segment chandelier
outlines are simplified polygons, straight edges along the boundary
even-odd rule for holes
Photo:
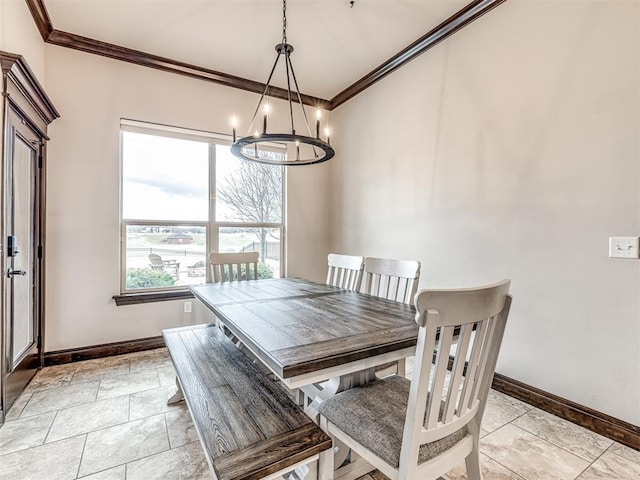
[[[302,99],[290,56],[294,50],[293,46],[287,43],[287,35],[286,0],[283,0],[283,16],[282,41],[275,46],[277,55],[264,89],[254,113],[249,127],[247,136],[236,139],[237,120],[234,116],[232,120],[233,134],[233,143],[230,151],[236,156],[242,159],[263,164],[278,165],[307,165],[319,163],[329,160],[336,154],[330,143],[330,133],[327,127],[324,132],[326,140],[321,138],[320,123],[321,113],[319,108],[316,113],[315,135],[313,135]],[[269,133],[267,128],[271,111],[270,104],[264,101],[269,92],[270,84],[281,56],[284,56],[284,66],[286,74],[288,107],[290,120],[290,133]],[[307,136],[297,133],[294,121],[294,100],[299,104],[306,127]],[[276,155],[270,155],[274,145],[280,147],[284,144],[287,149],[287,153],[284,157]],[[263,114],[262,125],[262,131],[253,128],[261,110]],[[291,90],[294,83],[295,91]]]

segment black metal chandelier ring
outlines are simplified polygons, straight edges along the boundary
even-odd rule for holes
[[[257,155],[249,156],[244,153],[242,149],[253,146],[258,149],[258,144],[265,143],[291,143],[297,146],[301,144],[311,145],[321,150],[320,155],[309,158],[298,158],[286,162],[287,166],[309,165],[323,162],[332,158],[335,154],[333,147],[325,141],[319,138],[295,134],[273,133],[264,133],[257,136],[248,136],[238,139],[231,147],[232,154],[245,160],[265,164],[283,165],[282,161],[265,158],[261,158]]]

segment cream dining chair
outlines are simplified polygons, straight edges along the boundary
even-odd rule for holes
[[[392,480],[428,480],[438,478],[465,459],[469,480],[481,480],[479,443],[480,427],[502,340],[511,302],[508,279],[494,285],[476,288],[449,290],[421,290],[415,298],[419,328],[416,357],[416,367],[411,381],[399,376],[388,377],[338,394],[320,404],[320,425],[333,439],[341,441]],[[459,336],[450,374],[447,369],[451,361],[450,352],[454,336]],[[434,350],[437,358],[432,362]]]
[[[326,283],[329,285],[340,287],[348,290],[359,291],[361,286],[364,263],[364,257],[338,254],[332,253],[328,255],[328,269]]]
[[[419,261],[388,259],[368,257],[365,260],[363,293],[403,303],[410,304],[417,290],[420,274],[421,265]],[[387,364],[381,365],[376,369],[376,374],[381,377],[391,374],[405,375],[405,359]]]
[[[258,271],[257,266],[259,259],[259,252],[245,252],[243,253],[210,253],[209,258],[209,262],[212,272],[212,279],[214,283],[220,283],[256,279],[258,278]]]
[[[421,263],[417,261],[388,259],[368,257],[365,260],[364,283],[362,292],[379,297],[407,304],[411,303],[417,290],[420,274]]]
[[[259,252],[245,252],[239,253],[231,252],[229,253],[209,253],[209,261],[213,283],[221,283],[248,280],[256,280],[258,277],[257,265],[259,260]],[[225,327],[221,319],[216,316],[216,324],[236,345],[248,354],[248,352],[240,341],[229,329]]]

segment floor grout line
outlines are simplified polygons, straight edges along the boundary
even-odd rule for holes
[[[75,478],[78,478],[83,459],[86,446],[88,439],[88,434],[85,434],[85,437],[83,445],[82,451],[79,462],[77,471],[76,472]]]
[[[517,477],[523,480],[530,480],[528,479],[522,475],[521,475],[504,465],[502,463],[486,454],[480,450],[480,453],[484,455],[491,460],[507,470],[508,471],[513,474]]]
[[[125,425],[130,423],[144,420],[162,414],[165,428],[165,434],[168,447],[167,449],[126,462],[111,466],[102,470],[85,475],[85,477],[109,470],[124,467],[124,473],[125,479],[129,477],[128,465],[134,462],[165,453],[174,450],[170,439],[167,415],[172,412],[180,411],[180,408],[154,413],[144,417],[131,420],[133,396],[154,390],[161,391],[170,385],[162,385],[161,380],[160,369],[171,365],[170,363],[157,365],[151,368],[144,368],[138,371],[132,371],[132,368],[136,368],[134,360],[129,358],[128,364],[129,372],[116,375],[122,377],[155,370],[158,385],[151,388],[147,388],[136,392],[127,393],[104,399],[98,399],[98,395],[103,384],[103,382],[113,377],[105,377],[97,379],[97,386],[94,400],[77,405],[51,410],[55,413],[47,431],[44,441],[41,445],[45,445],[47,440],[51,434],[52,428],[62,410],[66,410],[103,401],[113,400],[122,397],[126,397],[126,420],[123,422],[99,428],[82,434],[85,437],[78,467],[75,478],[80,478],[79,474],[87,447],[89,434],[110,428]],[[528,409],[502,425],[491,432],[486,432],[485,438],[493,434],[510,425],[530,435],[547,444],[560,449],[565,452],[585,462],[589,462],[587,466],[572,479],[577,480],[596,462],[609,451],[616,457],[635,464],[637,463],[610,450],[617,444],[613,441],[592,461],[568,450],[562,445],[556,443],[514,423],[532,412],[536,408],[524,402],[519,402]],[[493,458],[481,448],[480,453],[487,459],[491,460],[511,474],[516,478],[524,480],[538,480],[532,478],[526,477],[516,472],[504,465],[499,461]],[[524,408],[518,410],[518,406],[497,397],[498,403],[495,409],[502,409],[508,407],[512,407],[518,411],[522,411]],[[33,395],[39,391],[45,391],[51,389],[45,389],[31,392],[19,415],[13,420],[22,419],[22,415],[33,398]],[[194,443],[199,443],[199,439],[191,442],[188,442],[175,448],[183,448]],[[51,442],[51,444],[81,435],[77,434]],[[580,438],[578,437],[576,442],[570,442],[578,446],[585,444],[579,442]],[[96,380],[90,380],[85,382],[79,382],[72,385],[78,385],[84,383],[96,382]],[[149,397],[151,401],[156,402],[157,397]],[[29,418],[36,415],[30,415],[23,418]],[[43,412],[37,415],[49,413],[50,412]],[[71,379],[68,385],[63,386],[71,386]],[[369,480],[368,476],[362,480]],[[544,427],[544,421],[540,424]],[[587,432],[590,430],[581,428]],[[448,478],[445,474],[442,478]],[[134,354],[127,354],[122,357],[128,355],[136,355]],[[28,448],[38,448],[36,446]],[[119,471],[120,476],[123,471]],[[406,373],[410,375],[411,371]],[[71,378],[73,379],[75,372]]]

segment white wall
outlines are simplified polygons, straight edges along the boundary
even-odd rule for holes
[[[43,85],[45,80],[45,46],[24,0],[0,0],[0,50],[20,55],[24,57],[38,79]]]
[[[162,328],[209,321],[208,313],[197,307],[192,314],[182,314],[182,301],[116,307],[111,297],[119,292],[119,121],[125,118],[217,132],[228,132],[231,113],[251,115],[258,96],[237,90],[54,46],[46,46],[47,91],[62,116],[50,128],[47,189],[47,274],[46,279],[47,351],[159,335]],[[329,168],[321,165],[289,172],[289,274],[322,280],[328,248],[328,208],[323,200]]]
[[[640,261],[608,259],[608,236],[640,236],[639,187],[640,80],[639,3],[630,1],[510,2],[501,6],[333,112],[337,156],[332,165],[332,251],[373,256],[418,259],[423,263],[421,287],[469,286],[511,277],[514,303],[497,370],[503,374],[632,423],[640,425]]]

